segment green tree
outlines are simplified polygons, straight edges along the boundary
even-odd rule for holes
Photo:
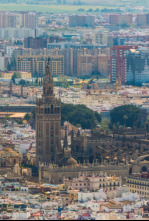
[[[137,107],[136,107],[133,105],[122,105],[124,106],[117,107],[112,110],[110,114],[111,118],[111,121],[112,125],[117,125],[117,124],[121,125],[125,125],[127,127],[133,127],[135,125],[139,125],[140,121],[140,119],[141,109]]]
[[[26,120],[29,124],[32,120],[32,114],[27,113],[24,118],[24,120]]]
[[[100,123],[102,119],[101,114],[100,114],[97,112],[95,112],[95,116],[98,122]]]
[[[109,131],[109,127],[110,121],[107,119],[103,119],[100,124],[102,131]]]
[[[97,122],[100,123],[101,121],[101,115],[96,112],[95,112],[88,108],[84,105],[78,105],[66,104],[62,104],[61,112],[62,114],[62,125],[65,121],[69,121],[72,124],[76,126],[77,125],[81,125],[83,129],[91,129],[96,127]]]
[[[26,81],[22,79],[21,79],[19,83],[21,86],[25,86],[26,85]]]
[[[19,74],[15,72],[13,75],[11,80],[12,80],[15,85],[15,79],[18,78],[19,78]]]

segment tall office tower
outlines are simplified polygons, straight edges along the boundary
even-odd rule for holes
[[[59,155],[61,152],[61,103],[60,99],[56,99],[54,94],[52,74],[50,70],[50,60],[48,60],[48,63],[46,68],[46,72],[43,84],[43,94],[42,98],[37,99],[36,104],[36,136],[37,158],[37,167],[39,164],[39,162],[49,163],[53,163],[57,164],[59,159]]]
[[[128,54],[130,49],[135,49],[138,47],[132,46],[115,46],[111,48],[110,63],[110,77],[111,83],[116,83],[117,78],[120,78],[122,83],[123,84],[127,83],[126,82],[127,64],[127,54]]]
[[[26,28],[29,28],[34,29],[38,28],[38,15],[34,12],[23,12],[22,15],[22,26]]]
[[[130,50],[128,55],[127,56],[127,82],[128,84],[137,85],[141,85],[143,83],[148,83],[149,81],[149,53],[148,48],[143,47],[136,50]]]
[[[16,14],[9,12],[0,12],[0,28],[16,28],[16,24],[17,16]]]

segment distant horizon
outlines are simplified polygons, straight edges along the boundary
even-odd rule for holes
[[[101,6],[105,6],[110,7],[114,5],[114,7],[122,7],[139,6],[149,6],[149,1],[147,0],[128,0],[129,1],[123,0],[112,0],[114,1],[108,0],[103,0],[105,1],[99,0],[6,0],[0,0],[0,4],[10,4],[14,3],[19,4],[25,3],[26,4],[32,4],[37,5],[41,4],[46,5],[55,5],[59,4],[66,5],[86,5]]]
[[[11,2],[9,2],[9,0],[6,2],[4,0],[0,0],[0,11],[34,11],[38,13],[71,13],[98,13],[100,9],[101,10],[106,9],[111,9],[114,11],[104,11],[107,12],[113,12],[113,13],[122,11],[131,13],[145,12],[149,12],[149,1],[145,0],[143,2],[135,0],[129,0],[126,4],[126,0],[118,1],[120,0],[115,0],[111,2],[110,0],[105,0],[104,2],[100,0],[92,0],[94,1],[88,0],[58,0],[53,0],[49,2],[49,0],[44,1],[42,0],[27,0],[22,2],[22,0],[11,0]],[[121,10],[121,11],[116,11],[118,10],[116,9]]]

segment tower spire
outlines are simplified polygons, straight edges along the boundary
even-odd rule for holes
[[[44,78],[43,85],[43,94],[42,98],[37,98],[36,105],[36,135],[37,157],[37,167],[40,163],[38,162],[51,163],[57,164],[59,159],[60,154],[62,153],[61,146],[61,101],[55,97],[54,92],[54,86],[52,76],[52,74],[50,70],[50,63],[51,65],[50,59],[48,59],[45,76]]]
[[[48,96],[52,95],[53,97],[54,93],[53,90],[54,86],[52,74],[50,69],[51,61],[50,63],[51,59],[49,57],[48,59],[47,65],[46,67],[46,71],[43,83],[43,96]]]

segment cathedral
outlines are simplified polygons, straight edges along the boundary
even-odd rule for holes
[[[56,99],[54,93],[54,85],[51,71],[50,70],[50,59],[48,59],[47,67],[46,68],[46,72],[43,84],[43,93],[42,98],[37,98],[36,103],[36,136],[37,158],[37,167],[39,164],[39,162],[52,163],[53,163],[57,164],[59,160],[60,154],[62,153],[61,146],[61,103],[60,99]]]
[[[52,75],[50,68],[50,59],[48,59],[45,76],[43,84],[43,94],[41,98],[37,98],[36,105],[36,131],[37,163],[37,167],[39,167],[39,182],[62,183],[64,178],[74,178],[78,176],[80,172],[84,173],[84,172],[97,174],[101,171],[103,171],[110,175],[122,176],[123,182],[127,176],[137,171],[141,172],[143,171],[147,171],[149,164],[149,139],[144,131],[134,130],[124,131],[113,131],[113,134],[103,134],[99,131],[95,131],[89,136],[85,134],[81,134],[79,130],[72,129],[67,133],[66,129],[63,145],[61,145],[61,100],[56,98],[54,94],[54,87]],[[71,136],[71,149],[68,145],[68,134]]]

